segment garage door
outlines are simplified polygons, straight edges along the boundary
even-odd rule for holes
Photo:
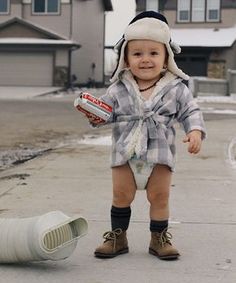
[[[0,85],[3,86],[52,86],[53,82],[53,53],[30,53],[0,52]]]
[[[207,76],[207,63],[208,59],[206,57],[196,56],[187,57],[189,56],[183,57],[185,56],[178,58],[176,58],[176,62],[179,68],[181,69],[190,76]]]

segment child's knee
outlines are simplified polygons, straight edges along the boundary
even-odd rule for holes
[[[168,205],[169,199],[169,191],[167,190],[165,191],[160,191],[162,192],[154,191],[147,191],[147,198],[150,204],[152,205],[156,205],[166,207],[164,206]]]
[[[135,195],[135,193],[128,191],[126,191],[117,189],[113,191],[113,204],[119,206],[125,207],[130,205],[134,199]]]

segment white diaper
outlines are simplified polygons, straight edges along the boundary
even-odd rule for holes
[[[135,181],[137,186],[137,190],[145,190],[149,178],[152,172],[154,165],[146,162],[142,160],[135,158],[137,157],[132,157],[129,161],[129,165],[133,173]]]

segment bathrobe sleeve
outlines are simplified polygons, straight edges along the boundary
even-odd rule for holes
[[[95,124],[91,122],[89,122],[91,127],[95,128],[99,128],[100,127],[114,122],[115,118],[115,114],[114,116],[115,110],[115,97],[113,91],[114,86],[113,88],[112,86],[108,88],[105,94],[100,97],[99,96],[99,101],[100,100],[106,103],[111,106],[113,110],[111,114],[109,119],[105,122],[99,124]]]
[[[194,99],[188,87],[182,83],[181,84],[177,93],[177,105],[178,111],[177,120],[183,127],[186,134],[194,130],[200,130],[202,133],[202,139],[206,138],[206,133],[205,126],[202,114],[198,105]]]

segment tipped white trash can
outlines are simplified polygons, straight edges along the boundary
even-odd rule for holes
[[[87,222],[82,216],[69,217],[60,211],[52,211],[40,216],[28,218],[0,218],[0,263],[26,262],[31,261],[54,260],[60,260],[69,257],[73,252],[76,247],[79,238],[87,234],[88,226]]]

